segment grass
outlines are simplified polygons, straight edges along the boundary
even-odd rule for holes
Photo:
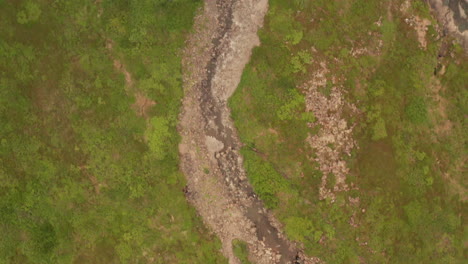
[[[460,163],[466,152],[465,135],[464,116],[466,112],[466,93],[462,87],[466,82],[464,54],[457,46],[452,46],[453,56],[439,61],[448,68],[444,75],[433,76],[439,44],[429,29],[427,35],[428,47],[424,50],[419,47],[415,31],[404,22],[405,15],[398,11],[402,1],[294,1],[272,0],[264,27],[259,34],[263,44],[254,50],[251,60],[244,71],[240,84],[230,101],[234,120],[242,141],[258,151],[243,150],[247,172],[255,190],[283,223],[288,237],[304,244],[306,252],[330,263],[359,263],[363,260],[372,263],[457,263],[463,259],[463,228],[460,221],[465,203],[451,191],[451,183],[442,177],[447,173],[459,180],[463,173],[450,160]],[[323,60],[329,69],[328,81],[335,76],[345,93],[345,99],[358,107],[362,114],[352,117],[355,138],[360,148],[353,151],[347,162],[351,170],[346,183],[355,185],[360,189],[337,193],[335,203],[319,200],[318,195],[321,173],[310,159],[314,154],[304,141],[309,133],[317,133],[307,127],[307,122],[314,122],[300,118],[305,112],[302,86]],[[433,101],[431,81],[435,77],[446,87],[441,95],[448,101],[447,118],[454,123],[452,131],[442,135],[435,134],[438,103]],[[428,7],[421,1],[415,1],[409,9],[410,14],[428,17]],[[311,50],[312,46],[318,51],[311,54],[312,63],[301,63],[299,52]],[[367,47],[368,55],[352,56],[351,50]],[[331,82],[320,90],[325,96],[329,93]],[[359,205],[353,205],[349,199],[359,197]],[[349,224],[351,216],[359,226],[353,227]],[[374,24],[381,19],[383,25]],[[368,242],[366,248],[360,244]]]
[[[251,263],[248,259],[248,244],[243,241],[235,239],[232,243],[233,249],[235,255],[239,260],[241,264],[251,264]]]
[[[0,1],[0,158],[0,229],[5,235],[0,238],[0,263],[227,263],[220,251],[220,242],[208,232],[183,195],[185,180],[178,170],[177,146],[179,139],[175,128],[182,94],[180,54],[186,34],[190,31],[195,10],[199,7],[198,1],[86,1]],[[136,90],[156,103],[145,118],[137,115],[133,108]],[[122,73],[114,67],[114,59],[122,62],[133,77],[133,87],[128,87]],[[112,49],[105,48],[110,39],[113,43]]]

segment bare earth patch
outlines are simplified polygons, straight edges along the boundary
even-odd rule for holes
[[[132,93],[135,97],[135,102],[132,106],[132,108],[136,112],[138,116],[142,116],[143,117],[148,118],[148,113],[151,107],[157,103],[147,97],[140,91],[134,88],[134,82],[132,77],[130,73],[126,68],[124,64],[117,58],[113,58],[113,64],[115,69],[124,75],[125,80],[126,84],[126,89],[127,93]],[[114,50],[113,49],[113,44],[112,40],[108,40],[106,44],[106,48],[110,51]]]
[[[412,18],[407,20],[407,24],[408,23],[412,26],[413,26],[417,34],[418,40],[419,43],[421,48],[426,49],[427,45],[426,35],[428,28],[428,26],[432,24],[431,23],[428,19],[423,19],[417,16],[413,16]]]
[[[431,114],[434,118],[435,126],[435,131],[438,136],[446,135],[450,132],[453,125],[452,121],[449,120],[446,108],[449,103],[447,99],[440,95],[445,89],[440,82],[440,79],[434,77],[431,81],[432,98],[436,106],[435,108],[431,109]]]
[[[147,97],[142,93],[137,91],[136,93],[135,91],[135,98],[136,100],[132,107],[136,112],[138,116],[142,116],[146,118],[148,118],[148,113],[152,106],[153,106],[157,103]]]
[[[420,16],[412,15],[410,12],[411,4],[409,0],[405,0],[401,5],[399,9],[405,16],[409,16],[403,20],[411,27],[415,30],[417,34],[417,38],[421,48],[426,50],[427,44],[426,35],[428,28],[431,24],[430,20],[423,18],[418,17]]]

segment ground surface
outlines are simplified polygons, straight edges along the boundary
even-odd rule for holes
[[[288,264],[292,262],[344,264],[381,263],[465,263],[468,245],[466,229],[468,190],[467,166],[468,64],[466,49],[468,0],[95,0],[0,0],[0,234],[0,263],[49,264],[117,263]]]

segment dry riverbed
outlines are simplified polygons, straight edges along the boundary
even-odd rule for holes
[[[281,226],[265,208],[253,191],[246,177],[239,151],[241,144],[231,119],[227,101],[237,87],[243,70],[250,57],[252,48],[260,44],[256,32],[262,25],[268,6],[268,0],[207,0],[203,9],[195,19],[194,31],[189,38],[184,55],[184,86],[185,94],[178,130],[183,137],[179,149],[181,156],[181,169],[187,179],[186,197],[193,204],[206,224],[221,239],[223,252],[231,264],[239,263],[232,250],[232,240],[239,239],[248,243],[251,261],[255,263],[294,263],[299,251],[295,245],[286,239],[281,231]],[[301,263],[314,263],[301,256]]]

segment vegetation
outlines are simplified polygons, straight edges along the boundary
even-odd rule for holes
[[[428,43],[426,50],[420,47],[415,30],[405,22],[406,15],[400,11],[401,1],[368,0],[302,1],[271,0],[264,28],[260,33],[262,45],[254,50],[251,61],[245,70],[240,85],[230,102],[234,119],[242,141],[246,143],[243,153],[248,175],[257,193],[284,224],[286,234],[292,239],[303,243],[307,253],[330,263],[460,263],[466,258],[463,220],[466,215],[466,194],[454,192],[462,184],[463,166],[466,155],[466,132],[467,96],[466,85],[468,81],[466,55],[448,39],[436,40],[434,28],[430,26],[426,35]],[[358,188],[336,193],[336,200],[319,200],[318,188],[322,175],[317,165],[310,160],[314,153],[305,141],[308,135],[316,133],[319,128],[309,129],[308,124],[314,121],[312,113],[306,112],[304,98],[306,91],[303,85],[320,66],[320,62],[325,62],[329,71],[326,77],[330,80],[335,77],[335,84],[329,83],[322,88],[323,94],[329,96],[331,86],[342,86],[348,102],[355,104],[362,114],[348,114],[348,123],[356,124],[354,136],[359,146],[346,161],[351,170],[347,178],[347,184]],[[413,1],[407,13],[430,19],[428,9],[423,1]],[[437,60],[438,50],[442,41],[449,43],[448,57]],[[446,72],[434,76],[434,67],[446,66]],[[351,52],[362,48],[366,49],[361,55]],[[333,186],[335,178],[332,174],[327,184]],[[311,118],[300,118],[307,114]]]
[[[249,179],[258,195],[283,223],[288,237],[303,244],[306,253],[331,263],[462,263],[466,256],[466,233],[463,222],[466,217],[465,169],[468,102],[468,64],[463,50],[449,39],[437,39],[433,25],[427,31],[428,48],[420,48],[415,30],[404,20],[408,17],[400,9],[403,0],[270,0],[270,8],[260,35],[262,45],[255,49],[237,90],[229,103],[244,146],[242,150]],[[195,12],[201,1],[197,0],[0,0],[0,233],[0,263],[227,263],[220,253],[220,242],[209,234],[183,196],[184,180],[178,169],[176,123],[182,95],[180,52]],[[322,62],[326,62],[328,83],[319,90],[328,98],[334,86],[343,88],[345,99],[360,108],[360,114],[344,113],[350,123],[355,124],[354,136],[359,146],[346,161],[350,171],[346,183],[357,188],[335,193],[337,199],[318,199],[322,173],[313,159],[315,153],[306,142],[307,137],[320,131],[313,113],[306,111],[306,84]],[[407,13],[430,19],[428,9],[423,0],[413,0]],[[247,243],[235,239],[232,250],[242,263],[249,263]],[[326,187],[332,189],[338,178],[330,173]],[[447,57],[438,58],[438,49],[447,43]]]
[[[190,30],[193,16],[200,1],[184,0],[171,1],[159,0],[111,0],[93,1],[5,0],[0,3],[0,145],[0,263],[227,263],[219,252],[220,242],[209,234],[183,196],[184,177],[179,174],[177,148],[178,138],[175,127],[182,94],[180,52],[184,42],[184,35]],[[137,115],[137,93],[156,103],[145,115]],[[119,64],[124,64],[132,79],[127,81]]]
[[[240,260],[241,264],[251,264],[251,263],[248,259],[248,247],[246,242],[236,239],[232,241],[233,249],[235,256]]]
[[[277,196],[281,191],[286,190],[287,192],[287,181],[273,168],[271,164],[263,160],[255,154],[256,153],[243,148],[242,154],[245,158],[244,166],[247,172],[250,176],[250,181],[255,189],[255,191],[260,197],[268,208],[276,208],[278,205],[279,200],[278,200]]]

